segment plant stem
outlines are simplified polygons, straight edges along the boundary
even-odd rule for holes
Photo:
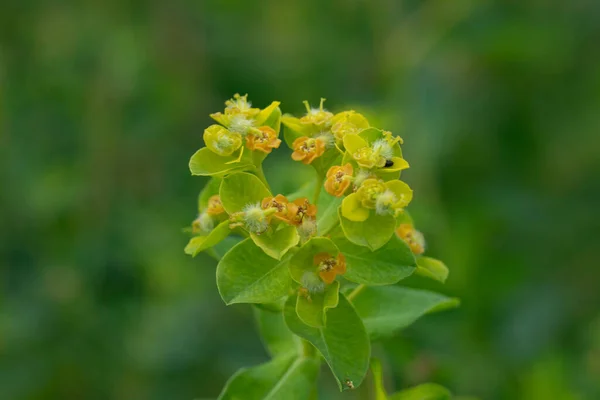
[[[367,287],[363,284],[359,284],[347,297],[347,301],[351,301]]]
[[[313,357],[315,354],[315,349],[313,345],[309,342],[306,340],[302,339],[302,347],[303,355],[306,357]]]
[[[313,204],[317,204],[319,197],[324,181],[324,180],[320,175],[317,177],[317,181],[314,195]]]
[[[263,171],[262,164],[256,167],[256,175],[265,185],[269,191],[271,191],[270,187],[267,181]]]

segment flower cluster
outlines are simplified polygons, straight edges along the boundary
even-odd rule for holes
[[[262,109],[253,107],[246,96],[236,95],[225,103],[225,110],[210,115],[218,123],[205,128],[203,137],[205,145],[192,156],[189,165],[192,174],[210,178],[198,198],[198,216],[187,229],[192,236],[184,252],[193,256],[205,251],[219,261],[216,273],[219,292],[226,304],[241,303],[262,304],[261,309],[282,312],[285,325],[276,329],[290,331],[315,347],[328,362],[342,390],[358,387],[364,378],[370,357],[369,333],[383,329],[400,329],[393,324],[402,318],[390,317],[390,322],[374,328],[366,326],[369,320],[376,320],[381,311],[377,299],[406,302],[408,297],[431,295],[402,290],[396,283],[414,273],[444,282],[448,270],[440,261],[424,256],[425,242],[406,209],[414,196],[410,187],[400,179],[402,171],[410,167],[402,155],[401,138],[371,125],[365,116],[350,109],[336,114],[326,110],[322,98],[318,108],[313,108],[305,100],[306,112],[303,116],[282,115],[277,101]],[[283,138],[292,151],[291,156],[297,168],[314,168],[315,180],[299,186],[291,195],[272,191],[263,171],[263,160],[281,144],[280,133],[281,123],[284,127]],[[302,361],[320,363],[312,349]],[[336,346],[327,347],[323,340],[335,340]],[[325,335],[315,335],[316,329],[329,329]],[[286,355],[293,354],[296,349],[286,349]],[[246,398],[246,392],[232,397]],[[344,362],[350,353],[353,362]]]
[[[296,227],[300,236],[305,240],[314,234],[316,229],[316,215],[317,209],[316,205],[310,203],[307,198],[299,198],[291,202],[284,196],[280,194],[273,197],[271,196],[263,198],[260,202],[247,204],[241,211],[233,213],[229,218],[231,229],[241,227],[250,233],[260,235],[266,232],[275,225],[282,223]]]
[[[235,161],[239,162],[242,158],[245,147],[252,151],[260,151],[267,154],[280,145],[281,141],[278,137],[278,131],[267,124],[267,120],[278,106],[280,102],[274,102],[265,109],[252,108],[251,104],[247,99],[247,95],[242,96],[235,94],[233,98],[225,102],[226,107],[223,113],[219,112],[211,114],[212,118],[221,125],[215,124],[205,129],[203,138],[208,149],[219,156],[231,156],[235,153],[239,154]]]

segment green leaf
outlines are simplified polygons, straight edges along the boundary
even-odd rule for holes
[[[254,313],[262,341],[270,355],[274,357],[281,355],[294,353],[297,354],[301,345],[299,338],[293,334],[285,324],[282,312],[268,311],[258,307],[254,307]]]
[[[279,134],[280,130],[281,117],[282,115],[280,107],[279,109],[280,102],[274,101],[267,107],[261,110],[255,119],[255,126],[268,126],[272,128]]]
[[[450,400],[452,396],[450,392],[445,388],[437,384],[431,383],[425,383],[396,393],[390,397],[390,400]]]
[[[449,272],[447,267],[442,261],[432,258],[423,256],[419,256],[417,259],[417,265],[418,267],[416,273],[422,276],[434,279],[443,283],[446,281]]]
[[[337,307],[339,300],[339,281],[335,281],[331,284],[326,286],[324,292],[312,293],[308,296],[299,295],[297,299],[296,310],[299,318],[306,324],[313,327],[321,327],[325,325],[327,309]]]
[[[339,299],[338,307],[328,310],[326,324],[323,328],[310,327],[302,322],[297,315],[295,307],[296,299],[292,296],[287,301],[284,310],[285,322],[292,332],[313,344],[320,352],[331,369],[341,390],[348,390],[351,386],[358,387],[362,382],[368,369],[370,354],[370,343],[361,319],[346,298],[342,295]]]
[[[308,400],[318,377],[320,363],[318,359],[291,357],[279,357],[261,365],[249,368],[243,368],[231,377],[217,400]]]
[[[219,194],[219,190],[221,179],[214,177],[209,180],[200,193],[198,199],[198,211],[201,212],[208,207],[208,201],[211,196]]]
[[[349,241],[360,246],[365,246],[373,251],[378,249],[385,245],[394,234],[395,228],[395,220],[393,216],[387,215],[379,215],[372,211],[366,220],[359,222],[351,221],[343,217],[340,209],[339,215],[341,226],[346,237]]]
[[[315,184],[312,180],[311,182],[307,182],[301,185],[301,187],[297,190],[291,193],[292,194],[287,194],[286,196],[290,201],[297,200],[295,199],[306,197],[304,198],[312,199],[314,198],[315,188]]]
[[[289,249],[297,245],[299,241],[299,236],[295,226],[286,226],[274,232],[267,232],[260,235],[253,233],[250,235],[255,244],[261,248],[266,254],[278,260],[280,260],[286,253]]]
[[[335,147],[333,147],[328,149],[319,157],[314,160],[310,165],[315,169],[317,173],[321,178],[325,177],[327,172],[331,166],[340,164],[343,154]]]
[[[369,127],[361,131],[358,135],[360,137],[364,139],[368,144],[370,146],[376,141],[384,137],[382,129],[378,129],[373,127]]]
[[[230,232],[229,225],[229,221],[223,221],[212,230],[208,235],[204,236],[198,236],[191,238],[189,242],[186,246],[184,250],[185,253],[194,257],[199,253],[208,249],[214,246],[220,242],[228,236]]]
[[[383,380],[383,375],[382,370],[381,363],[377,358],[372,358],[370,366],[373,378],[374,383],[375,395],[375,400],[387,400],[388,398],[384,385]]]
[[[355,245],[343,237],[333,237],[334,242],[346,258],[347,271],[344,275],[345,278],[353,282],[370,285],[386,285],[393,284],[411,275],[415,270],[415,259],[413,254],[407,244],[396,236],[394,234],[391,239],[382,247],[375,251],[371,251],[367,247]]]
[[[221,296],[226,304],[243,303],[271,303],[288,294],[292,283],[287,266],[288,258],[281,261],[275,260],[264,253],[251,239],[247,238],[235,246],[222,258],[217,267],[217,285]]]
[[[228,173],[244,170],[251,170],[255,168],[253,164],[244,156],[240,162],[234,162],[237,160],[237,156],[220,156],[214,153],[208,148],[205,147],[198,150],[190,159],[189,166],[192,175],[209,176],[219,176]]]
[[[331,231],[335,226],[339,224],[338,210],[342,202],[343,198],[333,196],[322,190],[319,195],[319,198],[317,204],[317,231],[319,235],[324,235]]]
[[[375,286],[364,288],[353,300],[353,304],[361,318],[371,338],[376,338],[389,336],[401,329],[410,325],[420,317],[428,313],[458,306],[459,302],[457,298],[450,298],[441,294],[428,291],[398,286]]]
[[[311,137],[318,132],[317,128],[312,124],[305,124],[301,123],[299,119],[289,115],[285,115],[280,119],[284,126],[284,139],[289,148],[293,148],[293,142],[297,139],[301,137]]]
[[[241,211],[246,205],[260,203],[266,197],[272,196],[269,191],[257,176],[243,172],[229,175],[223,178],[220,188],[220,196],[224,209],[230,214]]]
[[[338,255],[339,251],[336,245],[329,238],[321,237],[313,237],[304,244],[292,257],[289,262],[290,274],[295,281],[306,286],[307,277],[306,273],[311,273],[316,275],[317,271],[317,267],[313,262],[314,256],[320,253],[327,253],[334,257]]]
[[[212,254],[218,261],[234,246],[240,242],[244,238],[237,236],[229,236],[224,239],[212,247]]]

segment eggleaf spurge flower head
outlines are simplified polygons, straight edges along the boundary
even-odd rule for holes
[[[298,117],[282,113],[277,100],[263,108],[253,106],[246,95],[235,94],[220,112],[209,114],[216,122],[203,130],[204,145],[190,159],[191,174],[210,177],[198,198],[197,217],[184,230],[191,236],[184,253],[194,256],[204,251],[218,261],[216,273],[218,290],[226,304],[243,303],[255,304],[260,326],[269,326],[265,341],[275,358],[263,365],[242,370],[227,383],[220,398],[262,399],[277,390],[288,390],[300,399],[309,399],[313,389],[306,384],[316,385],[319,366],[325,359],[341,391],[360,387],[370,366],[371,340],[389,336],[437,306],[441,309],[456,305],[457,301],[435,293],[399,286],[398,282],[414,273],[443,283],[449,274],[445,263],[425,255],[425,237],[417,228],[407,209],[413,198],[413,190],[399,178],[409,166],[402,153],[403,140],[389,131],[374,127],[363,114],[348,109],[334,114],[324,108],[324,97],[316,108],[305,101],[306,113]],[[286,180],[287,187],[298,186],[291,193],[272,191],[263,169],[263,160],[281,145],[281,123],[284,127],[283,136],[298,170],[311,166],[316,177],[303,185],[296,181],[301,174],[289,173]],[[407,321],[406,313],[393,305],[402,303],[415,310]],[[295,341],[284,338],[298,338],[303,344],[300,353]],[[302,387],[292,386],[295,381],[304,382]]]

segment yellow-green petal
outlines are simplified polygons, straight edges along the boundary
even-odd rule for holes
[[[394,207],[398,208],[402,208],[409,204],[412,199],[413,195],[413,191],[405,182],[398,180],[393,180],[385,183],[386,187],[393,192],[398,200]]]
[[[363,138],[358,135],[346,135],[343,140],[344,146],[347,151],[351,154],[356,153],[360,148],[368,147],[368,143]]]
[[[225,115],[220,112],[216,113],[210,114],[210,117],[217,122],[222,125],[227,126],[229,125],[229,120],[228,116]]]
[[[407,161],[400,157],[394,157],[390,160],[394,163],[389,167],[385,167],[384,170],[387,172],[395,172],[403,170],[409,168],[409,164]]]
[[[352,124],[358,128],[364,129],[369,127],[369,123],[367,119],[363,115],[352,110],[346,111],[335,114],[331,121],[333,125],[338,122],[347,122]]]
[[[342,215],[350,221],[359,222],[365,221],[369,216],[370,210],[362,206],[361,197],[358,193],[352,193],[345,198],[342,202],[342,207],[341,209]]]

